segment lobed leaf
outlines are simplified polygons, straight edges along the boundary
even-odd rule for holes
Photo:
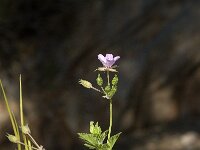
[[[104,131],[99,137],[99,140],[98,141],[102,144],[104,140],[107,136],[108,134],[108,130]]]
[[[84,144],[84,146],[88,147],[90,149],[96,149],[96,147],[92,145],[88,144]]]
[[[113,136],[108,139],[108,142],[107,142],[111,149],[112,149],[112,148],[116,142],[119,137],[121,133],[121,132]]]
[[[87,142],[85,143],[95,147],[99,144],[98,143],[97,137],[96,137],[92,134],[82,133],[78,133],[80,139],[81,139],[85,142]]]

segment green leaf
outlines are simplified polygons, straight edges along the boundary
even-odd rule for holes
[[[84,144],[84,146],[88,147],[90,149],[96,149],[95,146],[88,144]]]
[[[112,148],[116,142],[119,137],[121,133],[121,132],[113,136],[108,139],[108,145],[110,146],[111,150]]]
[[[107,136],[108,134],[108,130],[105,131],[100,135],[98,140],[100,144],[101,143],[102,144],[104,140]]]
[[[99,150],[110,150],[110,146],[106,143],[107,144],[101,144],[98,149]]]
[[[100,135],[102,131],[100,126],[98,126],[98,121],[94,126],[94,122],[92,120],[90,123],[90,133],[97,135]]]
[[[111,150],[111,148],[109,144],[107,143],[104,144],[104,141],[108,134],[108,130],[107,130],[103,132],[102,132],[101,128],[98,124],[98,121],[94,126],[94,122],[92,120],[90,123],[90,133],[78,133],[80,139],[81,139],[85,142],[84,145],[85,146],[90,149],[103,150]]]
[[[95,147],[99,144],[98,143],[97,137],[96,137],[92,134],[82,133],[78,133],[80,139],[84,140],[86,143],[87,144],[91,145]]]
[[[98,126],[98,121],[95,125],[94,132],[94,134],[101,134],[102,132],[101,128],[102,127]]]
[[[10,119],[12,126],[15,136],[19,138],[20,141],[20,136],[18,127],[17,122],[14,115],[11,110],[7,97],[5,91],[1,80],[0,79],[0,84],[3,94],[4,99],[6,106]],[[18,144],[18,150],[21,150],[21,146],[22,145]]]

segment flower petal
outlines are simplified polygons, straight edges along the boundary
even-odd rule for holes
[[[107,67],[112,67],[112,65],[116,62],[113,60],[107,60],[107,64],[106,62]]]
[[[100,55],[99,53],[98,58],[102,63],[106,63],[106,59],[101,53]]]
[[[114,61],[117,61],[120,57],[121,56],[116,56],[115,58],[114,56]]]
[[[106,54],[106,59],[111,61],[112,59],[113,61],[113,55],[111,54]]]

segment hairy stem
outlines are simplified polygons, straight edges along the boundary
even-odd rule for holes
[[[110,138],[112,127],[112,99],[110,99],[110,123],[109,127],[108,140]]]
[[[98,92],[103,93],[103,92],[98,89],[94,87],[92,87],[90,88]]]
[[[108,140],[110,138],[112,127],[112,99],[108,99],[110,100],[110,123],[109,127]],[[109,71],[107,71],[107,85],[110,85],[110,82]]]
[[[24,126],[24,121],[23,106],[22,91],[22,82],[21,73],[20,75],[20,79],[19,77],[20,85],[20,114],[21,126]],[[22,134],[23,139],[25,144],[25,150],[29,150],[26,137],[25,134]]]
[[[38,144],[30,134],[28,133],[27,135],[29,136],[31,140],[39,150],[40,146]]]
[[[109,72],[108,70],[107,73],[107,84],[110,85]]]
[[[36,148],[32,146],[33,147],[28,147],[33,149],[35,150],[38,150],[38,148]],[[26,146],[24,143],[20,142],[17,143],[20,144],[24,146]]]

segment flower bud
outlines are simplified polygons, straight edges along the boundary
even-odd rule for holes
[[[118,83],[118,76],[115,74],[114,78],[112,80],[112,85],[117,85]]]
[[[107,85],[105,88],[105,92],[108,93],[111,89],[110,85]]]
[[[8,138],[10,142],[14,143],[18,143],[19,141],[19,140],[16,136],[9,134],[7,134],[7,138]]]
[[[88,88],[92,88],[93,87],[91,83],[86,80],[84,80],[80,79],[79,81],[79,85],[80,83],[83,87]]]
[[[115,94],[117,90],[117,86],[112,86],[112,88],[108,94],[109,98],[112,98]]]
[[[98,76],[96,80],[97,84],[100,86],[104,85],[103,84],[103,80],[101,76],[100,75],[99,73]]]
[[[93,135],[94,129],[94,122],[92,121],[90,121],[90,133],[92,133]]]
[[[97,122],[94,127],[94,134],[100,135],[102,131],[101,132],[101,128],[98,124],[98,122]]]
[[[24,134],[30,134],[31,132],[29,126],[28,128],[28,123],[27,125],[21,126],[21,129]]]
[[[98,124],[98,121],[94,126],[94,122],[92,120],[90,123],[90,133],[92,134],[96,134],[97,135],[101,134],[102,130],[101,132],[101,128]]]

